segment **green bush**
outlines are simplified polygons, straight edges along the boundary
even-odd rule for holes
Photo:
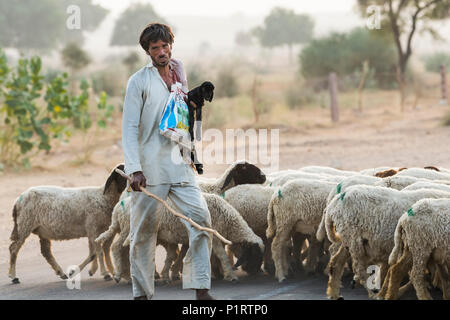
[[[300,108],[307,104],[313,103],[316,99],[315,94],[309,87],[292,86],[286,90],[285,95],[285,100],[288,108],[292,110]]]
[[[126,79],[123,78],[123,73],[121,69],[113,69],[109,68],[107,69],[95,72],[91,77],[93,90],[96,94],[100,94],[102,91],[106,92],[110,96],[122,96],[124,88],[124,83],[126,83]]]
[[[425,67],[427,71],[431,72],[435,72],[439,73],[441,65],[444,65],[449,72],[450,68],[450,54],[443,52],[438,52],[424,57],[423,59],[425,63]]]
[[[85,133],[90,126],[90,115],[88,111],[89,87],[88,83],[83,79],[80,88],[83,92],[79,95],[69,95],[68,90],[68,77],[67,73],[53,75],[46,85],[41,70],[42,65],[40,57],[36,56],[29,59],[20,58],[16,67],[11,69],[1,48],[0,50],[0,163],[17,167],[21,165],[26,167],[30,166],[29,158],[32,151],[36,154],[43,150],[48,152],[51,148],[52,139],[59,138],[69,138],[73,129],[80,129]],[[97,117],[99,127],[103,124],[106,118],[110,117],[113,107],[106,105],[106,94],[102,93],[97,107],[99,111]],[[47,107],[40,104],[43,99],[47,103]]]

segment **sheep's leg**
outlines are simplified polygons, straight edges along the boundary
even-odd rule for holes
[[[443,276],[447,273],[444,270],[443,266],[440,264],[436,263],[436,267],[438,275],[437,274],[439,285],[439,286],[443,294],[443,300],[447,300],[449,299],[448,294],[448,285],[447,287],[448,282],[445,276]]]
[[[107,272],[105,264],[103,249],[101,245],[94,242],[94,241],[96,237],[93,237],[88,240],[91,241],[92,241],[93,246],[94,246],[98,261],[100,269],[100,272],[103,277],[105,281],[109,281],[113,279],[112,278],[111,275]]]
[[[93,262],[89,274],[92,276],[95,272],[97,269],[97,263],[96,258],[97,256],[94,248],[93,242],[92,244],[90,240],[89,243],[89,255],[78,267],[80,273],[86,266],[88,264],[91,262]],[[68,275],[70,276],[74,275],[75,271],[73,271]],[[95,269],[94,267],[95,265]],[[92,271],[92,275],[91,273]]]
[[[275,271],[274,260],[273,262],[272,255],[271,245],[272,243],[272,239],[267,239],[264,244],[265,245],[264,256],[264,271],[270,275],[274,275]]]
[[[63,280],[68,279],[67,275],[64,273],[63,269],[59,266],[51,252],[51,244],[50,240],[40,237],[40,244],[41,252],[44,257],[53,269],[58,276]]]
[[[235,273],[234,273],[232,265],[230,265],[224,246],[215,237],[213,240],[212,249],[212,253],[219,259],[224,275],[224,280],[231,281],[235,282],[239,280]]]
[[[180,279],[180,275],[182,272],[183,264],[183,260],[189,247],[188,245],[184,244],[183,244],[177,258],[171,268],[171,277],[172,281],[178,280]]]
[[[272,254],[275,265],[275,276],[279,282],[283,282],[286,278],[288,273],[287,252],[287,248],[286,243],[290,238],[290,231],[288,231],[277,228],[276,234],[272,242]]]
[[[413,259],[413,265],[410,276],[411,280],[416,291],[416,294],[419,300],[432,300],[432,298],[427,288],[427,287],[424,275],[425,275],[425,271],[431,252],[432,251],[423,252],[417,250],[413,252],[411,248]]]
[[[344,267],[346,262],[350,256],[348,251],[343,244],[341,244],[338,251],[331,257],[328,267],[329,271],[329,278],[328,285],[326,293],[329,299],[341,299],[343,298],[339,295],[342,275],[343,275]]]
[[[315,236],[313,234],[308,240],[309,244],[309,248],[307,257],[307,261],[305,267],[306,271],[310,274],[311,274],[315,273],[317,268],[319,255],[321,247],[321,243],[317,240]]]
[[[385,296],[385,299],[389,300],[393,300],[398,299],[398,296],[401,282],[405,276],[407,276],[408,272],[412,265],[411,253],[406,249],[401,257],[390,269],[390,276],[385,278],[385,282],[387,282],[387,288]]]
[[[169,243],[165,245],[164,246],[166,250],[166,257],[164,266],[161,272],[161,279],[168,282],[170,280],[169,275],[170,268],[173,262],[177,259],[178,253],[178,245],[176,244],[171,244]]]
[[[369,277],[368,273],[366,272],[367,268],[366,262],[367,260],[366,251],[364,247],[363,240],[361,239],[357,239],[353,241],[349,247],[349,251],[352,259],[352,267],[354,275],[353,281],[354,285],[358,283],[368,290],[369,298],[371,295],[371,293],[367,287],[367,280]]]
[[[24,243],[26,238],[28,235],[27,236],[23,238],[18,240],[14,240],[11,244],[9,248],[10,254],[10,259],[9,276],[12,280],[13,283],[16,284],[20,283],[18,278],[16,276],[16,264],[18,252]]]
[[[98,268],[98,261],[97,257],[95,257],[92,262],[91,265],[89,272],[89,276],[93,276],[96,272]],[[95,250],[95,249],[92,243],[90,241],[88,242],[89,250],[90,254],[94,252]]]
[[[113,258],[114,259],[115,269],[113,274],[114,280],[118,283],[119,283],[123,275],[123,266],[125,262],[123,258],[122,250],[123,250],[121,238],[120,236],[112,245],[111,249]]]
[[[302,250],[306,239],[306,235],[298,232],[294,233],[292,237],[293,247],[292,252],[293,250],[293,260],[294,258],[293,268],[294,272],[298,272],[303,271],[303,257]],[[309,239],[308,242],[309,244]]]
[[[110,274],[114,274],[114,267],[112,262],[111,257],[110,249],[114,238],[109,238],[101,245],[104,254],[106,266]]]

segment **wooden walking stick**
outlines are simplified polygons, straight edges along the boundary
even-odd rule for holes
[[[179,213],[172,208],[167,204],[167,202],[155,195],[147,191],[144,187],[140,186],[141,191],[151,198],[153,198],[161,203],[174,215],[189,222],[192,226],[202,231],[206,231],[211,233],[213,234],[226,244],[230,245],[233,243],[232,242],[223,237],[219,232],[213,229],[201,226],[191,219],[180,213]],[[116,168],[115,171],[116,172],[126,179],[131,182],[131,178],[127,175],[121,170]]]

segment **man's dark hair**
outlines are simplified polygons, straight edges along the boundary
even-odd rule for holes
[[[171,28],[167,25],[159,23],[150,23],[145,27],[140,36],[139,43],[146,53],[148,53],[149,46],[150,42],[156,42],[160,40],[168,43],[172,45],[174,41],[174,36]]]

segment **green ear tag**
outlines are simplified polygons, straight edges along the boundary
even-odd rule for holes
[[[225,192],[223,192],[220,196],[223,198],[225,198]]]
[[[20,202],[22,200],[23,196],[21,195],[20,194],[18,201]]]
[[[281,198],[282,198],[282,196],[281,189],[278,189],[278,197]]]
[[[346,192],[342,193],[340,196],[340,200],[343,201],[346,194]]]
[[[337,193],[338,195],[341,191],[342,185],[340,182],[337,186],[337,191],[336,189]]]
[[[269,186],[272,186],[272,184],[271,182]]]
[[[410,208],[407,212],[408,216],[415,216],[415,214],[412,208]]]
[[[121,199],[120,205],[121,205],[123,210],[125,210],[124,203],[123,199],[122,201]]]

